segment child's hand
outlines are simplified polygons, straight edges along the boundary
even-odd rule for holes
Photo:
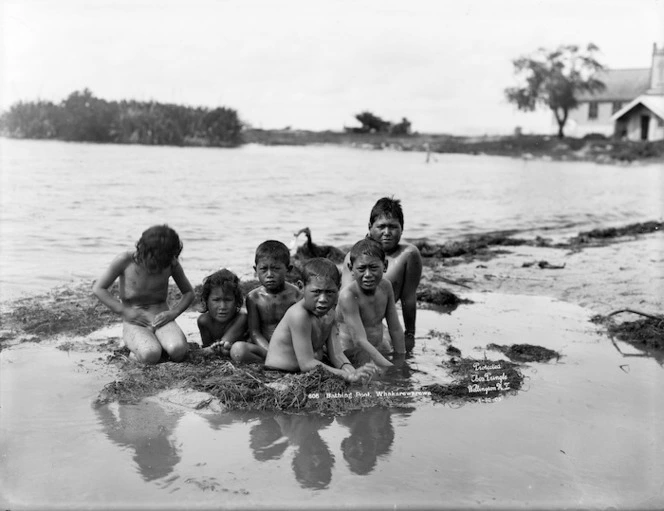
[[[375,374],[378,369],[373,363],[368,363],[357,369],[352,372],[348,372],[344,375],[344,379],[348,382],[352,383],[360,381],[364,383],[370,381]]]
[[[125,307],[123,310],[121,315],[126,322],[140,326],[147,327],[152,327],[152,323],[148,316],[141,310],[130,307]]]
[[[152,326],[157,329],[176,319],[176,315],[171,311],[165,311],[156,315],[152,322]]]
[[[219,348],[221,352],[224,356],[230,356],[230,352],[232,345],[233,344],[229,341],[224,341],[223,343],[219,343]]]

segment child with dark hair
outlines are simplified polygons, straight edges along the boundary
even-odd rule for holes
[[[174,320],[185,311],[194,299],[193,289],[178,260],[183,246],[176,232],[165,224],[151,227],[144,232],[137,244],[134,252],[126,252],[118,256],[104,273],[94,282],[92,290],[99,300],[115,313],[123,317],[123,338],[126,345],[138,361],[147,364],[154,364],[160,361],[163,349],[173,361],[181,361],[188,352],[186,337]],[[180,301],[170,310],[167,303],[168,285],[171,276],[182,294]],[[112,283],[119,278],[120,302],[109,291]]]
[[[371,377],[377,368],[372,364],[368,364],[358,369],[354,368],[343,353],[338,338],[338,329],[334,312],[340,285],[340,276],[336,265],[326,258],[315,258],[307,261],[303,268],[303,280],[297,282],[304,297],[288,309],[274,331],[268,349],[265,365],[265,369],[289,372],[307,372],[319,366],[349,382],[360,381]],[[323,361],[325,349],[330,365]]]
[[[201,295],[201,299],[203,306],[203,313],[198,318],[197,322],[205,354],[211,354],[215,352],[220,352],[224,355],[232,357],[235,349],[235,344],[245,338],[247,333],[247,315],[241,311],[243,297],[240,287],[240,280],[234,273],[226,269],[222,269],[212,274],[204,279]]]
[[[405,333],[405,345],[407,351],[411,351],[414,347],[417,301],[416,291],[420,281],[422,272],[422,260],[419,250],[412,244],[401,241],[404,225],[404,216],[400,200],[388,197],[383,197],[376,202],[370,213],[368,236],[381,244],[386,256],[388,266],[384,277],[392,284],[395,302],[401,301]],[[351,254],[347,254],[342,268],[344,286],[353,281],[349,265]]]
[[[405,354],[404,335],[397,313],[392,286],[383,276],[387,269],[387,261],[381,244],[368,237],[356,243],[350,251],[350,261],[348,267],[353,278],[352,282],[342,288],[337,309],[340,343],[346,354],[355,364],[370,359],[381,369],[394,365],[384,357],[393,350],[389,342],[384,341],[382,320],[386,320],[390,339],[396,354]]]
[[[286,282],[286,275],[292,268],[290,261],[290,253],[286,245],[278,241],[269,240],[260,244],[256,251],[254,268],[261,286],[249,292],[246,298],[246,303],[250,337],[252,342],[241,346],[242,352],[238,352],[239,362],[262,363],[265,359],[268,349],[268,344],[277,325],[289,308],[300,299],[300,290],[291,283]]]

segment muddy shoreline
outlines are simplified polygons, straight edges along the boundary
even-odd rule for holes
[[[664,309],[664,272],[663,267],[664,225],[660,220],[641,223],[582,232],[563,241],[554,241],[537,236],[533,238],[516,237],[514,231],[483,234],[441,244],[434,244],[425,239],[413,240],[423,254],[424,270],[418,293],[418,306],[450,312],[461,305],[473,305],[462,295],[467,291],[547,296],[581,305],[595,312],[607,326],[644,319],[627,313],[608,319],[609,313],[622,309],[635,309],[660,317]],[[79,285],[57,288],[45,294],[4,303],[0,315],[0,350],[21,342],[39,342],[61,334],[82,336],[106,326],[120,323],[119,319],[93,297],[88,282]],[[257,281],[248,281],[244,283],[245,293],[257,285]],[[664,347],[650,342],[647,349],[658,351]],[[178,300],[177,290],[171,289],[170,300]],[[189,311],[198,311],[199,303],[196,299]],[[625,339],[631,336],[627,327],[621,334]],[[645,328],[659,328],[649,323]]]

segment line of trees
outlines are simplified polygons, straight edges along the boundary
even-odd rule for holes
[[[108,101],[96,97],[87,88],[82,91],[75,91],[58,104],[47,101],[25,102],[16,103],[0,116],[0,131],[6,136],[17,138],[44,139],[55,139],[73,141],[128,143],[155,145],[191,145],[233,147],[242,144],[242,124],[235,110],[223,107],[212,109],[154,102],[125,101]]]

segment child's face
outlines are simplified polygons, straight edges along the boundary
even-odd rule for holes
[[[381,244],[385,252],[390,253],[396,249],[400,241],[402,233],[402,229],[398,220],[390,216],[383,216],[378,217],[369,227],[369,233],[370,237]]]
[[[352,275],[355,281],[360,287],[364,291],[368,293],[374,293],[382,278],[385,268],[384,262],[379,257],[363,254],[355,259],[351,269]]]
[[[261,283],[269,292],[276,292],[280,291],[284,288],[286,275],[288,271],[288,267],[282,262],[270,257],[265,257],[260,259],[254,268]]]
[[[220,287],[214,287],[211,291],[206,303],[210,317],[219,322],[224,323],[232,319],[235,315],[237,311],[237,308],[234,294],[226,292]]]
[[[328,312],[336,305],[338,296],[339,289],[332,279],[323,277],[313,277],[303,288],[303,307],[318,317],[324,316]]]

